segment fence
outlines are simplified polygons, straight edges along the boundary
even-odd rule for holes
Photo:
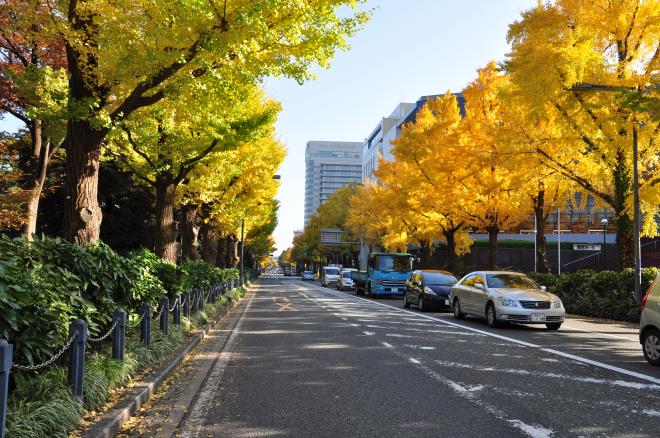
[[[126,331],[127,327],[127,315],[124,309],[119,308],[114,311],[110,327],[106,333],[96,338],[89,337],[87,323],[80,319],[74,320],[69,327],[69,338],[62,348],[48,360],[40,364],[34,365],[20,365],[12,362],[13,350],[13,345],[0,338],[0,438],[4,438],[7,412],[7,403],[9,392],[9,377],[12,369],[27,371],[36,371],[49,367],[69,350],[68,365],[68,382],[73,396],[82,403],[83,399],[83,382],[85,355],[87,343],[99,343],[112,336],[112,359],[124,361]],[[141,306],[140,318],[132,327],[140,326],[140,340],[146,348],[151,344],[151,326],[154,319],[159,321],[159,328],[164,335],[168,335],[169,314],[173,313],[172,322],[177,325],[181,324],[181,310],[187,318],[203,309],[206,303],[215,303],[220,296],[235,289],[238,285],[238,281],[234,279],[221,284],[209,287],[206,291],[202,288],[196,289],[189,293],[176,295],[171,308],[168,297],[164,297],[160,300],[157,313],[153,313],[150,305],[146,303]]]

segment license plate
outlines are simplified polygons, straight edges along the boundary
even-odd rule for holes
[[[445,305],[449,305],[449,300],[447,299],[445,299],[444,302]]]
[[[543,314],[531,314],[531,321],[534,322],[541,322],[545,321],[545,315]]]

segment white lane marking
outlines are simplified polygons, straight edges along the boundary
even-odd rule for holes
[[[354,327],[358,327],[361,325],[359,324],[353,323],[349,324]]]
[[[394,347],[390,344],[386,342],[381,342],[381,344],[388,348],[392,348]]]
[[[433,350],[437,347],[427,346],[423,346],[411,344],[405,344],[405,347],[413,349],[426,350]]]
[[[448,361],[436,360],[434,362],[441,366],[451,368],[466,369],[483,372],[495,372],[535,377],[547,378],[586,383],[590,383],[622,387],[635,389],[656,390],[660,390],[660,386],[656,385],[620,380],[611,380],[588,377],[581,377],[551,372],[535,371],[530,371],[522,369],[510,368],[498,368],[487,366],[482,366]]]
[[[348,320],[348,318],[343,317],[340,319],[344,320]]]
[[[413,336],[409,335],[398,334],[394,333],[395,334],[389,333],[387,334],[385,334],[385,336],[399,338],[413,338]]]
[[[255,294],[253,294],[247,304],[227,341],[223,349],[219,354],[217,359],[201,391],[197,397],[189,412],[189,416],[185,421],[179,436],[183,438],[197,438],[199,435],[219,386],[227,365],[232,355],[234,344],[239,334],[245,316],[248,312],[252,304]]]
[[[382,303],[343,294],[346,299],[360,300],[368,302],[374,305],[385,307],[404,313],[408,313],[451,326],[482,334],[486,336],[497,338],[516,344],[532,348],[536,348],[542,351],[567,358],[621,374],[648,381],[660,386],[660,379],[645,374],[639,373],[593,360],[552,349],[544,348],[535,344],[529,343],[505,336],[492,333],[482,330],[422,314],[419,315],[414,312],[404,309],[397,308],[393,306]],[[335,293],[326,289],[319,288],[316,289],[328,293]]]
[[[409,358],[409,360],[417,368],[434,380],[447,386],[453,390],[456,394],[466,399],[485,410],[499,420],[503,421],[520,430],[532,438],[550,438],[555,435],[555,431],[551,429],[538,425],[529,424],[517,419],[508,418],[507,414],[495,406],[481,399],[476,393],[484,387],[480,385],[469,387],[465,387],[454,381],[440,374],[423,364],[418,360],[414,358]]]
[[[372,336],[375,335],[375,332],[365,331],[363,331],[364,334],[368,336]]]
[[[598,334],[598,335],[611,338],[624,340],[630,342],[635,342],[639,339],[635,337],[637,336],[633,334],[632,333],[633,339],[620,336],[608,334],[596,331],[586,330],[588,329],[582,329],[574,327],[564,325],[563,327],[566,329],[579,331],[582,332],[594,334]]]

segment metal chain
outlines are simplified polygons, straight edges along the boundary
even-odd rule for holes
[[[89,337],[87,341],[94,343],[100,342],[106,339],[107,338],[113,333],[119,322],[117,318],[114,323],[107,333],[102,336],[97,338],[93,338]]]
[[[175,300],[174,304],[172,306],[168,311],[172,313],[175,308],[178,302],[179,298],[177,297]]]
[[[188,297],[184,297],[184,299],[182,301],[181,305],[182,307],[185,306],[186,302],[188,301]]]
[[[48,360],[40,364],[34,365],[21,365],[12,363],[12,367],[17,369],[29,371],[33,371],[41,369],[46,367],[50,365],[66,352],[72,344],[76,337],[75,333],[67,342],[61,350]]]
[[[153,320],[158,320],[161,316],[163,312],[164,308],[164,306],[161,306],[159,312],[153,316],[152,317]]]

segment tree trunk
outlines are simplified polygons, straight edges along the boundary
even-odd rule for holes
[[[230,236],[231,240],[230,252],[231,254],[231,267],[238,268],[240,259],[239,252],[239,247],[240,241],[236,236],[232,235]]]
[[[498,237],[499,232],[499,228],[495,225],[487,228],[487,230],[489,237],[489,252],[488,269],[495,269],[497,262]]]
[[[431,264],[431,246],[432,240],[420,240],[421,252],[421,268],[430,268]]]
[[[456,243],[455,238],[455,230],[451,229],[452,230],[445,231],[444,235],[447,243],[448,259],[448,270],[453,273],[454,273],[457,267]]]
[[[42,123],[40,119],[35,119],[30,126],[30,131],[32,146],[32,151],[28,165],[26,184],[29,193],[27,202],[26,219],[23,229],[23,234],[28,240],[32,240],[33,236],[36,232],[37,218],[40,199],[47,173],[47,169],[50,156],[50,141],[43,142],[42,137]]]
[[[220,268],[224,268],[228,267],[227,264],[227,239],[225,238],[218,239],[217,249],[216,264],[215,262],[216,267]]]
[[[182,207],[183,222],[181,234],[182,256],[184,258],[193,260],[198,258],[197,245],[197,240],[198,230],[195,224],[195,220],[197,215],[198,206],[193,204],[187,204]]]
[[[65,185],[66,197],[64,213],[64,234],[66,239],[76,244],[85,244],[99,239],[102,213],[98,203],[98,183],[101,145],[107,133],[107,129],[96,129],[88,122],[84,120],[70,119],[67,125],[67,136],[64,143],[66,150],[66,172]]]
[[[173,263],[177,262],[178,251],[176,239],[177,235],[176,223],[174,219],[174,205],[176,189],[176,185],[171,175],[157,177],[155,186],[156,192],[156,232],[154,240],[156,249],[156,254],[164,260]]]
[[[546,218],[544,211],[544,198],[545,194],[544,190],[539,190],[537,197],[533,198],[534,204],[534,212],[536,220],[536,225],[537,231],[535,236],[536,244],[536,265],[538,273],[546,273],[550,272],[549,263],[547,258],[545,230]]]
[[[200,227],[200,232],[202,244],[202,256],[203,260],[210,264],[215,264],[216,262],[218,250],[218,242],[216,238],[215,231],[211,223],[205,223]]]
[[[618,161],[614,174],[614,185],[615,193],[613,206],[615,214],[615,219],[617,234],[616,239],[620,265],[621,268],[634,268],[633,222],[628,213],[626,207],[626,201],[632,193],[631,180],[631,171],[630,166],[626,163],[623,151],[619,150],[617,155]]]

